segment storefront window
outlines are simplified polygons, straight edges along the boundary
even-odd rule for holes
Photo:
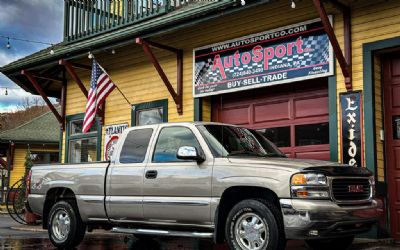
[[[295,134],[296,146],[316,145],[325,144],[329,144],[329,123],[324,123],[311,124],[303,125],[299,125],[295,126]]]
[[[96,148],[97,142],[97,138],[92,138],[88,139],[70,140],[70,163],[89,162],[96,161],[97,157],[97,152]]]
[[[99,152],[101,140],[99,137],[101,136],[101,128],[98,120],[93,124],[88,132],[83,134],[82,132],[83,118],[84,114],[80,114],[67,118],[68,123],[67,132],[68,132],[66,150],[67,148],[66,162],[73,163],[89,162],[96,161],[100,160],[100,154]]]
[[[30,157],[34,164],[42,164],[55,163],[59,162],[59,153],[57,152],[31,152],[31,153]]]
[[[268,139],[276,145],[276,146],[281,147],[290,147],[290,128],[289,126],[287,127],[280,127],[263,129],[257,130],[261,133]]]
[[[165,100],[160,100],[149,102],[144,103],[136,104],[132,106],[132,111],[131,122],[132,126],[149,125],[153,124],[157,124],[165,122],[168,122],[168,99],[163,99]]]
[[[71,122],[70,135],[75,135],[82,134],[83,122],[83,120],[74,120],[72,121]],[[96,132],[96,126],[92,126],[87,133]]]
[[[163,121],[163,109],[162,107],[158,107],[160,108],[156,108],[147,110],[138,111],[137,114],[137,121],[136,125],[146,125],[162,123]]]

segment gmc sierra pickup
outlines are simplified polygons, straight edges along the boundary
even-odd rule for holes
[[[121,136],[110,162],[99,162],[80,164],[38,165],[33,167],[28,178],[27,209],[43,217],[43,227],[48,229],[50,241],[57,247],[67,248],[79,245],[87,231],[97,227],[109,228],[114,232],[138,235],[153,235],[213,238],[217,242],[226,242],[231,249],[255,250],[264,249],[284,249],[287,239],[304,239],[313,249],[344,249],[351,245],[355,235],[369,230],[376,221],[376,202],[374,198],[374,178],[369,170],[330,162],[311,160],[289,159],[258,131],[231,125],[214,123],[169,123],[129,128]]]

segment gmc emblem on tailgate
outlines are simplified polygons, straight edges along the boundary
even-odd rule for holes
[[[348,188],[348,192],[353,193],[360,193],[364,191],[363,185],[349,185]]]

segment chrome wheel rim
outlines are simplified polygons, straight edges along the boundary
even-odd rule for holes
[[[66,240],[70,231],[70,218],[67,212],[63,210],[58,210],[53,217],[52,225],[52,229],[53,235],[55,239],[56,240],[61,242]]]
[[[234,227],[236,240],[242,249],[249,250],[258,250],[263,248],[268,245],[269,235],[269,230],[268,226],[261,217],[254,213],[245,213],[239,217],[239,218],[236,222]]]

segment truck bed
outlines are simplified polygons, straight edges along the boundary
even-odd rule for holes
[[[89,210],[91,215],[93,212],[101,218],[105,218],[104,203],[104,190],[105,177],[109,162],[93,162],[91,163],[67,164],[36,165],[32,168],[31,185],[31,194],[29,198],[29,203],[32,211],[41,215],[46,195],[48,193],[61,188],[64,189],[70,189],[75,195],[79,208],[85,208],[79,212],[84,219]]]

